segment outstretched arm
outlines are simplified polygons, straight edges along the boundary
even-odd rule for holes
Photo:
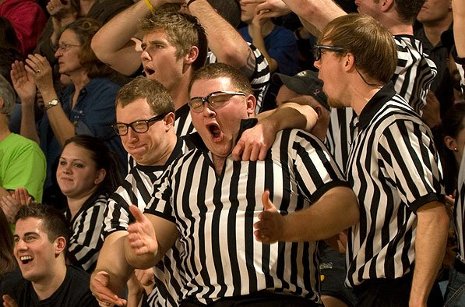
[[[232,151],[232,155],[235,160],[251,161],[264,160],[267,152],[272,145],[278,132],[282,130],[295,128],[310,131],[314,126],[318,119],[318,115],[311,106],[294,103],[289,102],[281,105],[274,110],[258,114],[259,121],[255,127],[246,130],[242,133],[241,137]]]
[[[90,282],[90,288],[93,294],[99,302],[107,302],[119,306],[123,306],[126,304],[126,300],[122,298],[126,285],[126,283],[134,269],[128,265],[124,256],[124,241],[127,235],[127,231],[117,231],[107,236],[100,251],[97,263],[96,268],[92,274]]]
[[[161,260],[165,254],[174,244],[178,236],[178,232],[174,223],[157,216],[142,213],[135,205],[130,205],[130,210],[136,221],[128,226],[128,235],[124,245],[126,261],[135,268],[142,269],[146,269],[152,267]]]
[[[254,224],[255,231],[254,233],[257,240],[268,244],[280,241],[290,242],[313,241],[328,239],[358,222],[359,218],[359,209],[356,198],[352,190],[346,187],[334,187],[321,196],[316,202],[309,207],[299,211],[294,212],[284,216],[279,213],[269,198],[269,191],[265,191],[262,196],[262,202],[265,210],[259,214],[259,221]]]

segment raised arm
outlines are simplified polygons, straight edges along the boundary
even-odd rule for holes
[[[291,213],[285,216],[281,215],[270,200],[268,191],[263,192],[262,201],[265,210],[259,214],[259,221],[254,224],[255,231],[254,233],[257,240],[268,244],[280,241],[290,242],[313,241],[327,239],[337,234],[359,221],[359,209],[356,198],[352,190],[347,187],[334,187],[326,192],[313,204],[309,207],[302,210]]]
[[[242,70],[245,71],[248,76],[251,76],[255,69],[255,58],[250,48],[247,43],[232,25],[228,23],[225,19],[218,14],[213,7],[209,4],[207,0],[196,0],[191,2],[188,8],[191,14],[196,17],[204,28],[207,34],[209,47],[218,59],[218,62],[225,63]]]
[[[136,221],[128,226],[128,234],[124,247],[126,260],[132,267],[140,269],[146,269],[152,267],[162,259],[165,254],[174,244],[178,236],[178,232],[174,223],[159,217],[149,214],[144,214],[135,206],[131,204],[130,210]]]
[[[110,66],[115,70],[125,75],[130,75],[137,71],[141,64],[140,53],[135,50],[135,45],[131,38],[135,37],[138,31],[138,23],[143,17],[151,12],[145,0],[141,0],[118,14],[105,24],[99,30],[94,36],[92,40],[91,46],[95,54],[100,60]],[[149,0],[155,10],[162,5],[166,3],[183,3],[185,0]]]

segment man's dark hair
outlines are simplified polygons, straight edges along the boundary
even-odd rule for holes
[[[62,213],[53,208],[52,207],[40,204],[33,204],[27,205],[21,207],[15,217],[15,225],[18,220],[23,220],[29,218],[36,218],[42,220],[43,231],[47,233],[48,238],[51,243],[57,238],[61,236],[65,238],[66,242],[69,242],[70,232],[70,228],[67,221]]]

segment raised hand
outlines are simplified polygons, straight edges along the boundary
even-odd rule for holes
[[[45,57],[39,54],[30,54],[25,61],[26,63],[25,68],[29,75],[33,77],[33,78],[38,88],[41,92],[43,96],[45,91],[46,92],[54,90],[53,85],[53,74],[51,65]]]
[[[275,139],[276,134],[272,132],[268,125],[258,123],[257,125],[244,131],[233,149],[232,154],[233,159],[237,161],[243,160],[244,161],[249,161],[264,160],[269,149],[273,143]]]
[[[256,8],[257,11],[259,11],[263,12],[263,17],[278,17],[286,15],[290,13],[291,11],[285,3],[281,0],[268,0],[264,1],[259,1],[262,2]]]
[[[156,254],[158,251],[158,244],[156,236],[155,231],[152,224],[143,214],[138,208],[137,206],[131,205],[129,209],[136,221],[128,226],[128,241],[129,245],[133,250],[136,255],[151,254]]]
[[[21,103],[29,104],[33,104],[35,100],[36,94],[36,85],[32,74],[28,72],[25,68],[24,62],[16,60],[12,65],[12,70],[11,68],[10,74],[13,86],[21,101]]]
[[[16,188],[13,195],[12,195],[14,199],[22,205],[30,205],[32,202],[32,198],[29,194],[26,188],[22,187],[17,187],[19,188]]]
[[[269,192],[267,189],[262,195],[262,203],[264,208],[262,212],[258,215],[259,221],[254,224],[255,229],[254,233],[256,240],[264,243],[269,244],[279,241],[283,233],[284,223],[284,218],[278,211],[269,198]]]
[[[90,289],[94,296],[97,300],[100,306],[114,306],[112,305],[121,306],[125,306],[128,302],[124,299],[120,298],[109,288],[110,280],[110,276],[107,272],[103,271],[99,271],[99,272],[92,274],[90,282]]]

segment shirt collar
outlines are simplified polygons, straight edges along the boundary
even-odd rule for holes
[[[362,110],[359,116],[359,125],[360,129],[364,129],[370,122],[375,115],[384,105],[387,102],[396,94],[393,83],[390,81],[382,87],[368,102]]]

